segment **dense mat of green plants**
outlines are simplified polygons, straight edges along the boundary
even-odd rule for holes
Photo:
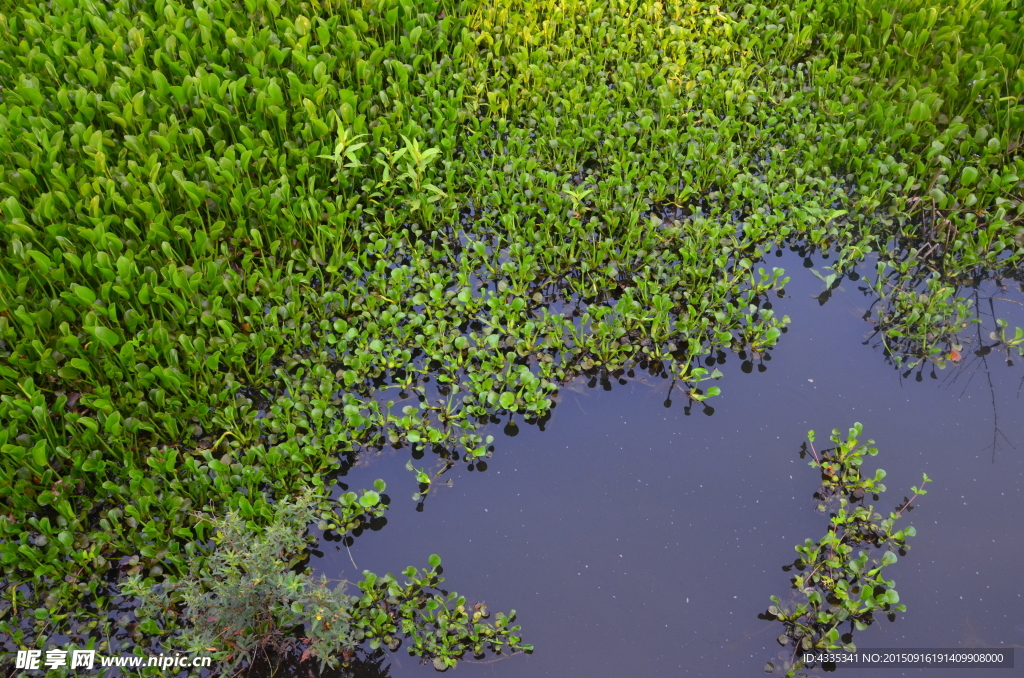
[[[964,325],[954,293],[961,279],[980,268],[1015,274],[1024,251],[1021,0],[981,0],[953,5],[914,0],[705,5],[693,2],[562,0],[519,2],[198,0],[194,3],[58,0],[3,4],[0,16],[0,426],[0,558],[5,572],[0,621],[22,645],[38,645],[74,621],[87,637],[125,570],[155,580],[183,575],[212,517],[234,509],[256,528],[271,519],[271,503],[309,486],[328,487],[346,458],[389,443],[426,447],[452,463],[492,453],[477,426],[495,415],[545,416],[562,381],[586,370],[643,367],[683,381],[696,401],[719,392],[701,381],[720,376],[697,361],[718,351],[741,351],[754,360],[778,340],[789,319],[773,315],[767,293],[785,283],[784,273],[758,262],[781,241],[838,252],[828,285],[870,252],[880,256],[879,279],[909,262],[932,273],[941,298],[879,284],[877,291],[903,299],[880,305],[879,327],[914,361],[944,357]],[[414,468],[421,500],[436,477],[432,468]]]

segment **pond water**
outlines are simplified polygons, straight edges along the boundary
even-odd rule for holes
[[[745,374],[736,355],[719,366],[726,376],[710,417],[696,404],[688,414],[678,389],[665,406],[671,382],[642,374],[605,386],[578,379],[561,390],[551,418],[543,426],[493,427],[496,449],[483,473],[455,466],[453,486],[433,489],[420,513],[410,498],[416,487],[406,465],[408,448],[362,460],[344,479],[357,488],[384,477],[392,500],[386,529],[362,534],[351,547],[351,557],[360,569],[396,573],[408,565],[424,566],[430,553],[441,554],[447,586],[498,611],[514,608],[535,653],[487,662],[466,661],[458,670],[468,676],[758,676],[779,653],[780,623],[759,619],[773,594],[788,599],[790,574],[781,568],[795,560],[794,545],[823,536],[827,524],[812,498],[820,477],[798,454],[808,429],[816,429],[820,446],[832,428],[846,429],[858,420],[881,451],[864,468],[885,468],[888,490],[875,505],[884,512],[895,509],[925,472],[934,480],[903,521],[918,528],[907,556],[887,570],[908,609],[893,624],[884,618],[853,638],[860,648],[911,647],[1024,647],[1024,587],[1020,575],[1024,554],[1024,416],[1021,365],[1010,366],[998,351],[976,357],[977,344],[965,346],[961,364],[903,379],[869,338],[873,326],[862,318],[872,300],[846,279],[823,306],[816,297],[824,288],[793,253],[766,262],[786,269],[793,278],[783,299],[773,299],[777,314],[788,313],[793,322],[764,366]],[[320,541],[324,556],[313,560],[315,571],[334,578],[357,578],[348,551],[337,543]],[[1024,324],[1019,289],[1000,290],[988,282],[997,313],[1013,326]],[[405,677],[435,672],[401,649],[390,657],[390,676]],[[849,678],[868,674],[871,669],[843,669]],[[921,675],[913,670],[889,670],[886,675]]]

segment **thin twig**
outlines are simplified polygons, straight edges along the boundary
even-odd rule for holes
[[[354,568],[358,571],[358,567],[355,562],[350,550],[349,546],[346,542],[345,546],[349,556]]]
[[[896,517],[898,518],[903,512],[905,510],[909,507],[913,500],[920,496],[919,493],[915,493],[913,497],[911,497],[903,507],[897,512]],[[922,486],[923,488],[923,483]]]
[[[519,654],[523,654],[523,651],[516,651],[506,655],[485,661],[483,660],[476,660],[472,662],[473,665],[477,665],[488,664],[509,659],[514,656]]]

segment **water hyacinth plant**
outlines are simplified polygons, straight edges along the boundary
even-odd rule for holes
[[[1019,0],[946,6],[924,0],[703,4],[689,1],[455,0],[57,0],[0,6],[0,514],[1,626],[10,647],[44,647],[55,633],[99,638],[125,572],[135,569],[148,585],[184,577],[216,518],[234,510],[256,529],[272,522],[274,503],[310,487],[324,491],[357,455],[392,443],[438,453],[446,467],[493,453],[480,425],[508,415],[542,420],[566,380],[583,373],[621,374],[635,367],[682,380],[694,401],[719,393],[701,359],[739,351],[753,361],[778,342],[790,319],[774,314],[769,296],[784,287],[786,275],[761,260],[784,242],[837,257],[827,280],[873,252],[894,269],[902,243],[912,242],[938,273],[937,291],[980,267],[1014,276],[1024,253],[1022,55]],[[968,308],[944,291],[926,313],[878,279],[893,311],[877,316],[891,352],[904,336],[912,359],[935,360],[956,337]],[[421,500],[435,472],[414,467]],[[928,337],[934,316],[941,317],[943,337]],[[112,643],[132,643],[131,633],[111,631]]]
[[[764,668],[770,674],[780,667],[788,678],[806,668],[803,658],[805,651],[857,651],[853,641],[853,630],[865,630],[875,619],[875,613],[886,613],[891,620],[906,609],[895,589],[895,582],[883,576],[883,569],[898,562],[897,553],[905,556],[908,549],[906,539],[917,534],[913,526],[896,530],[896,522],[918,496],[928,493],[923,486],[931,480],[925,473],[921,486],[912,488],[913,496],[885,519],[868,501],[869,496],[877,501],[886,488],[882,481],[887,473],[877,468],[873,477],[863,476],[861,469],[865,456],[878,455],[873,440],[860,442],[864,427],[856,422],[844,441],[838,428],[832,431],[831,440],[835,446],[818,452],[814,447],[815,435],[811,430],[801,456],[809,450],[813,459],[808,465],[820,469],[822,484],[814,495],[821,511],[831,510],[827,534],[816,542],[810,539],[795,547],[800,557],[784,570],[799,572],[791,578],[795,601],[783,603],[778,596],[771,596],[772,604],[761,618],[778,620],[786,629],[777,641],[787,649],[778,668],[770,661]],[[843,624],[848,624],[848,632],[842,633]]]

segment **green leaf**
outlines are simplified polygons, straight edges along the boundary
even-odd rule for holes
[[[428,559],[429,564],[433,569],[439,566],[441,562],[440,556],[436,554],[432,554]]]
[[[72,291],[75,295],[79,299],[87,305],[91,306],[96,300],[97,296],[90,288],[77,284],[72,284],[71,287]]]
[[[360,498],[358,503],[365,508],[370,508],[380,503],[380,497],[378,493],[374,491],[366,491]]]
[[[971,186],[975,181],[979,174],[978,170],[974,167],[967,166],[963,170],[961,176],[960,182],[962,186],[967,187]]]
[[[221,356],[221,352],[217,351],[206,358],[205,362],[205,366],[209,369],[213,371],[217,370],[219,366],[219,361]]]
[[[891,565],[897,562],[898,558],[896,554],[891,551],[886,551],[881,560],[881,565],[886,566]]]
[[[81,358],[73,358],[68,362],[72,367],[88,375],[92,375],[92,370],[91,366],[89,362]]]
[[[930,107],[922,101],[919,100],[914,102],[910,114],[910,122],[923,122],[931,119],[932,115]]]
[[[120,413],[116,411],[106,417],[104,424],[104,430],[109,434],[113,436],[119,435],[121,428],[121,424],[122,418]]]
[[[515,395],[511,392],[507,392],[502,393],[499,401],[501,406],[506,409],[511,408],[515,401]]]
[[[121,342],[117,334],[111,330],[101,325],[97,325],[91,330],[96,338],[109,348],[114,348]]]
[[[46,449],[46,443],[44,440],[40,440],[34,447],[32,453],[33,459],[39,467],[48,467],[48,457]]]

